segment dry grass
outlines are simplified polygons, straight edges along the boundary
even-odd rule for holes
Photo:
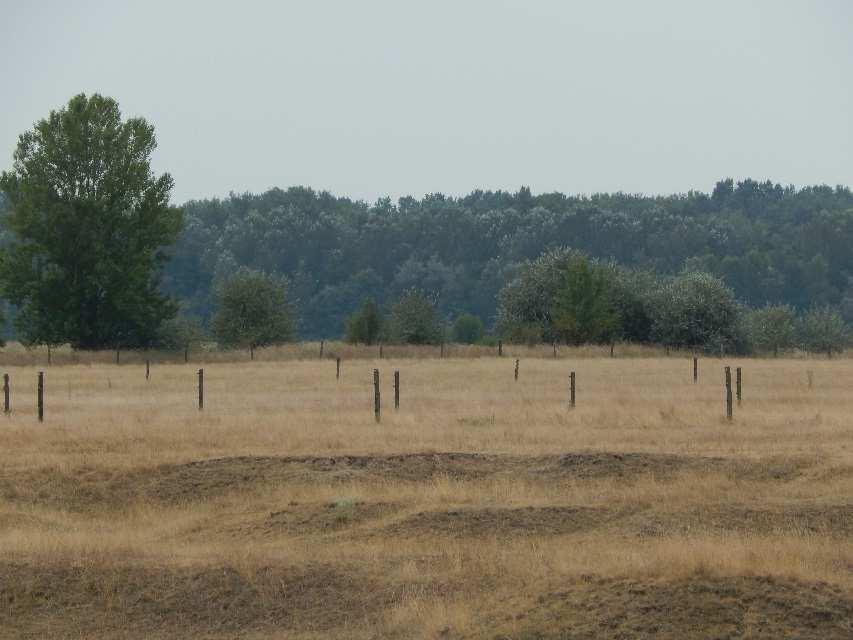
[[[853,360],[701,360],[699,385],[692,384],[692,362],[686,357],[595,358],[587,351],[513,353],[502,359],[477,357],[477,351],[442,360],[387,349],[381,362],[346,354],[340,382],[335,380],[335,361],[309,359],[310,353],[264,354],[255,362],[205,362],[206,408],[196,411],[196,365],[154,363],[149,382],[138,364],[91,363],[46,368],[46,422],[35,420],[36,367],[10,365],[14,413],[0,425],[0,577],[0,634],[12,637],[451,637],[759,637],[762,627],[780,636],[849,637],[853,578]],[[731,424],[723,419],[722,364],[744,367],[744,401]],[[372,368],[382,371],[383,413],[380,425],[372,417]],[[578,371],[578,406],[566,408],[568,371]],[[402,407],[393,412],[391,380],[395,368],[402,373]],[[727,604],[725,616],[712,605],[731,598],[751,604],[743,611]],[[519,381],[513,381],[514,357],[521,357]]]

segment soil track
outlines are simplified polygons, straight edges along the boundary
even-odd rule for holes
[[[824,640],[849,640],[853,635],[853,602],[849,595],[827,584],[808,584],[796,581],[765,577],[714,578],[698,576],[689,580],[670,582],[589,579],[572,585],[562,591],[543,596],[528,610],[506,616],[498,632],[491,637],[503,640],[573,640],[607,638],[671,639],[696,638],[790,638]]]
[[[798,476],[810,462],[797,459],[757,461],[711,457],[637,453],[570,453],[546,456],[520,456],[465,453],[421,453],[383,456],[283,457],[231,457],[118,472],[84,468],[70,472],[48,469],[33,471],[6,471],[0,478],[0,497],[10,502],[23,502],[79,511],[94,507],[119,508],[140,500],[171,504],[210,499],[231,492],[284,483],[326,483],[352,480],[422,482],[441,477],[469,480],[497,477],[527,478],[533,481],[550,481],[637,477],[646,474],[665,479],[686,471],[724,474],[738,479],[763,481],[788,481]]]

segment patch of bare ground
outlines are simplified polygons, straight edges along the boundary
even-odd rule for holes
[[[81,511],[92,507],[118,508],[138,500],[177,504],[214,498],[231,492],[269,485],[344,482],[352,480],[422,482],[441,477],[459,480],[473,480],[496,477],[523,478],[546,481],[627,478],[649,475],[665,479],[681,472],[722,473],[739,480],[786,481],[797,477],[810,462],[796,458],[762,461],[667,454],[633,453],[571,453],[543,456],[529,456],[465,453],[421,453],[383,456],[274,457],[243,456],[205,460],[125,471],[108,472],[103,470],[83,468],[68,471],[51,468],[0,475],[0,498],[12,503],[29,503]]]
[[[853,636],[853,599],[850,594],[825,583],[808,583],[772,577],[696,577],[672,582],[589,578],[542,597],[528,609],[505,617],[495,629],[471,637],[486,637],[503,640],[580,640],[606,638],[672,639],[695,638],[739,638],[847,640]]]
[[[528,535],[556,535],[578,533],[603,527],[620,517],[620,512],[611,509],[565,506],[550,506],[544,507],[496,508],[469,508],[456,510],[419,512],[389,525],[381,531],[382,535],[393,535],[415,537],[427,535],[436,535],[456,537],[508,537]]]
[[[374,623],[396,595],[389,588],[353,570],[321,565],[292,568],[266,568],[254,570],[248,575],[227,567],[192,569],[143,567],[43,566],[3,563],[0,569],[0,636],[20,638],[63,638],[236,637],[252,631],[264,632],[298,630],[302,633],[316,632],[331,637],[350,637]]]
[[[837,504],[786,505],[779,508],[754,508],[736,505],[715,505],[674,512],[657,512],[649,511],[635,514],[621,524],[625,529],[642,536],[668,536],[728,532],[755,535],[790,534],[807,536],[815,535],[845,538],[853,537],[853,504]]]

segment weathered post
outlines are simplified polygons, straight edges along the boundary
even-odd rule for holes
[[[146,359],[146,371],[145,375],[147,381],[150,379],[150,359]]]
[[[10,377],[7,372],[4,376],[4,413],[8,416],[11,412],[11,400],[10,396],[11,392],[10,385]]]
[[[502,340],[499,340],[498,343],[498,356],[501,357],[502,357],[503,353],[502,342]]]
[[[514,377],[515,381],[517,381],[519,376],[519,359],[516,359],[515,364]]]
[[[37,401],[38,421],[40,422],[44,422],[44,372],[39,371],[38,376]]]
[[[725,366],[725,381],[726,403],[726,419],[731,421],[733,418],[731,372],[730,366]]]
[[[742,403],[742,371],[741,367],[736,367],[736,393],[738,406],[740,407]]]
[[[338,356],[336,359],[336,380],[340,380],[341,364],[341,358]]]
[[[319,358],[322,359],[324,354],[324,340],[321,340],[319,350]]]
[[[576,374],[574,370],[570,374],[570,408],[575,408],[576,392]]]
[[[378,369],[374,369],[373,375],[374,383],[374,407],[375,421],[378,423],[380,420],[381,405],[380,394],[380,375]]]
[[[693,380],[694,384],[698,383],[698,357],[694,356],[693,359]]]
[[[394,375],[394,398],[395,410],[399,410],[400,400],[400,375],[399,370],[395,370]]]
[[[198,410],[201,411],[204,409],[204,368],[198,370]]]

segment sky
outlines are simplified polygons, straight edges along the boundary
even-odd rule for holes
[[[0,0],[0,168],[10,168],[18,135],[79,92],[114,96],[126,116],[142,116],[155,126],[158,144],[153,163],[156,173],[167,171],[175,178],[174,202],[299,184],[371,202],[382,196],[464,195],[475,189],[553,191],[579,194],[612,191],[653,194],[711,190],[718,179],[748,177],[788,184],[853,185],[853,3],[846,0],[667,0],[574,2],[569,0],[320,0],[288,1],[40,1]]]

